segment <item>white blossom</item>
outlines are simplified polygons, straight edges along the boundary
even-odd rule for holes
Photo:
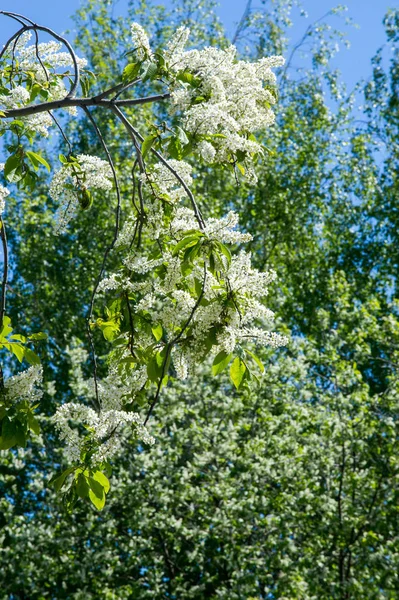
[[[192,183],[192,176],[191,178],[192,167],[184,161],[170,159],[168,161],[169,169],[164,163],[156,163],[150,170],[139,176],[144,184],[152,188],[156,186],[157,193],[168,197],[168,202],[176,203],[187,197],[187,193],[181,183],[172,171],[174,170],[188,188]]]
[[[35,404],[41,400],[43,394],[42,385],[42,367],[35,365],[24,371],[7,379],[4,384],[7,400],[10,400],[14,404],[24,401],[27,401],[32,404]]]
[[[133,45],[139,60],[144,60],[151,57],[152,53],[150,46],[148,37],[142,26],[134,22],[131,26],[131,34]]]
[[[238,151],[244,152],[248,157],[263,152],[260,144],[249,138],[253,133],[273,124],[275,119],[272,107],[276,101],[275,94],[272,89],[276,81],[275,73],[270,69],[284,65],[284,59],[279,56],[265,57],[254,63],[237,60],[235,46],[224,49],[209,47],[199,50],[182,51],[188,37],[188,30],[183,28],[178,30],[169,43],[165,55],[171,67],[177,74],[187,72],[193,75],[197,81],[196,86],[176,80],[172,94],[172,101],[176,110],[181,112],[184,129],[198,139],[197,150],[206,162],[231,162]],[[254,180],[253,172],[248,169],[247,179]]]
[[[56,172],[50,185],[50,195],[58,202],[63,202],[58,210],[56,218],[57,223],[56,232],[61,233],[65,231],[67,225],[71,219],[75,215],[79,205],[79,194],[91,188],[99,190],[107,191],[112,188],[112,171],[109,163],[95,156],[81,154],[77,156],[77,163],[63,165],[60,170]]]
[[[63,405],[57,409],[53,419],[61,439],[65,442],[67,455],[71,462],[80,462],[82,451],[89,449],[94,450],[92,461],[98,464],[108,460],[117,453],[120,449],[124,431],[129,424],[137,438],[145,443],[150,445],[154,443],[154,439],[149,435],[146,429],[142,424],[140,416],[136,413],[119,410],[103,410],[98,413],[86,405],[72,402]],[[80,432],[78,425],[85,424],[90,433],[86,434]]]

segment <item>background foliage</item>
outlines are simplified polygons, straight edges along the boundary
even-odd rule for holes
[[[398,488],[399,328],[397,299],[399,154],[399,12],[391,11],[384,20],[391,52],[389,64],[382,50],[374,57],[369,81],[349,96],[329,65],[339,33],[327,28],[328,19],[309,31],[311,66],[301,73],[289,62],[279,84],[281,95],[276,125],[264,141],[270,151],[259,167],[259,182],[255,190],[210,175],[206,168],[196,182],[196,193],[207,213],[217,215],[232,207],[241,214],[241,224],[255,236],[251,249],[259,268],[272,266],[280,275],[271,302],[281,322],[281,331],[291,331],[293,341],[282,351],[265,352],[266,371],[260,386],[250,393],[234,391],[227,380],[216,381],[199,371],[190,383],[168,389],[150,424],[157,445],[145,450],[129,442],[114,466],[112,495],[101,515],[82,505],[70,516],[45,484],[62,459],[49,418],[61,398],[73,398],[74,354],[60,349],[84,346],[84,315],[90,293],[86,282],[95,280],[106,244],[114,208],[107,198],[79,217],[67,236],[54,237],[51,225],[54,209],[45,188],[15,199],[6,216],[12,230],[13,262],[10,303],[13,321],[26,322],[51,336],[41,355],[46,368],[47,391],[40,416],[46,450],[34,443],[15,452],[0,452],[0,597],[4,599],[142,599],[355,599],[399,599],[399,563]],[[173,11],[136,1],[129,3],[129,19],[112,19],[112,3],[88,0],[76,16],[77,46],[99,75],[98,87],[111,82],[122,69],[130,22],[136,19],[159,41],[169,36],[179,23],[188,24],[198,45],[228,44],[207,0],[175,3]],[[244,20],[236,43],[244,55],[286,54],[289,31],[289,2],[263,2],[259,17]],[[100,123],[122,168],[129,151],[115,122],[108,116]],[[77,151],[95,153],[97,142],[82,116],[70,131]],[[129,113],[138,125],[145,122],[151,108]],[[360,97],[362,114],[353,107]]]

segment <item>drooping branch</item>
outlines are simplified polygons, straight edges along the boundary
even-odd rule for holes
[[[76,55],[71,45],[66,38],[61,36],[51,29],[47,27],[38,25],[26,17],[22,15],[15,13],[4,11],[0,11],[0,13],[13,19],[22,24],[21,19],[24,19],[29,25],[24,24],[19,33],[17,34],[29,31],[34,31],[37,39],[37,32],[41,31],[48,34],[55,39],[63,44],[67,49],[73,62],[74,72],[73,82],[66,98],[71,98],[74,96],[79,84],[80,76],[79,68]],[[0,56],[0,59],[9,45],[7,43]],[[12,39],[16,38],[14,35]]]
[[[2,243],[3,253],[3,273],[1,290],[0,307],[0,327],[4,326],[3,325],[3,320],[5,315],[6,303],[6,292],[8,276],[8,250],[6,232],[4,222],[0,215],[0,235]],[[4,379],[2,366],[0,364],[0,391],[4,389]]]
[[[0,307],[0,327],[2,326],[3,320],[5,314],[6,304],[6,291],[8,276],[8,250],[6,233],[5,226],[3,219],[0,216],[0,235],[2,243],[3,253],[3,274],[1,290]]]
[[[87,319],[87,331],[92,353],[94,381],[97,409],[99,410],[101,405],[99,399],[97,379],[97,361],[93,338],[90,328],[94,305],[94,302],[98,287],[104,272],[106,262],[109,254],[113,248],[116,242],[119,230],[120,223],[121,203],[121,199],[120,186],[113,160],[102,134],[94,118],[91,114],[87,107],[83,107],[85,112],[95,131],[97,137],[107,157],[113,176],[117,198],[117,206],[115,212],[115,225],[113,237],[104,254],[102,264],[92,292]]]

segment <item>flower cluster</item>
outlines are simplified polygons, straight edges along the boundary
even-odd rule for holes
[[[121,339],[121,344],[125,339],[125,351],[116,353],[116,360],[120,363],[129,362],[129,353],[133,353],[132,363],[139,364],[135,352],[154,347],[154,334],[157,340],[155,350],[159,376],[159,366],[163,364],[162,352],[169,348],[175,372],[180,379],[186,377],[193,365],[202,361],[206,355],[224,352],[231,355],[241,345],[250,342],[277,347],[288,342],[285,337],[270,331],[274,313],[265,307],[263,300],[276,276],[273,271],[262,273],[251,267],[251,253],[241,251],[237,254],[232,253],[234,246],[251,241],[252,235],[238,231],[238,215],[231,211],[224,217],[198,220],[198,213],[180,203],[187,199],[188,186],[191,181],[191,167],[183,161],[168,161],[163,164],[157,164],[139,177],[144,184],[146,215],[145,225],[148,236],[157,242],[138,249],[134,243],[137,233],[138,217],[130,217],[122,229],[116,245],[123,253],[124,269],[104,279],[98,289],[103,292],[110,291],[118,297],[128,297],[131,323]],[[151,380],[151,366],[141,370],[140,384],[145,385],[147,377]],[[137,367],[130,365],[126,375],[128,382]],[[179,178],[185,182],[184,188]]]
[[[53,418],[61,439],[66,442],[66,451],[68,458],[71,462],[78,463],[85,459],[85,454],[90,453],[92,464],[98,465],[108,460],[117,453],[120,449],[123,436],[128,425],[138,440],[150,445],[154,443],[154,439],[149,435],[146,429],[142,424],[140,416],[136,413],[128,412],[121,410],[103,410],[97,414],[92,408],[82,404],[70,402],[59,407]]]
[[[137,23],[132,23],[131,28],[131,33],[132,41],[137,58],[142,61],[152,56],[152,53],[148,37],[142,26]]]
[[[63,79],[69,79],[74,63],[70,53],[61,51],[63,45],[59,42],[54,40],[49,42],[36,44],[28,44],[32,36],[32,32],[24,32],[18,39],[12,50],[13,54],[14,75],[15,81],[7,93],[0,94],[0,109],[9,109],[20,108],[27,105],[33,101],[39,90],[41,91],[41,99],[45,98],[48,101],[61,99],[67,96],[68,91]],[[38,134],[44,137],[48,137],[49,129],[54,123],[49,113],[45,112],[35,115],[20,117],[30,131]],[[78,69],[83,69],[88,62],[84,59],[76,57]],[[76,115],[76,107],[69,107],[65,109],[70,113]],[[31,90],[32,81],[36,84],[35,91]],[[11,60],[11,50],[9,49],[6,53]],[[2,123],[0,127],[5,128],[7,123]],[[24,77],[27,72],[29,77]]]
[[[112,171],[109,163],[95,156],[80,154],[76,159],[71,157],[69,161],[65,160],[63,165],[59,171],[55,173],[50,186],[50,194],[55,201],[61,203],[57,213],[56,220],[57,224],[56,229],[57,233],[63,233],[70,220],[74,217],[79,206],[83,209],[88,208],[92,202],[90,189],[109,191],[112,187]]]
[[[4,384],[6,395],[6,400],[12,404],[17,404],[26,400],[30,404],[35,404],[41,400],[43,393],[41,386],[42,382],[42,366],[31,366],[29,369],[7,379]]]
[[[253,133],[273,124],[275,119],[272,107],[276,102],[275,84],[277,79],[271,68],[282,66],[285,62],[282,56],[274,56],[261,59],[254,63],[238,60],[234,45],[224,50],[210,47],[199,50],[183,51],[189,35],[189,29],[179,28],[169,43],[164,55],[176,77],[172,98],[173,105],[182,115],[182,126],[192,137],[193,142],[197,144],[197,149],[205,162],[233,163],[238,162],[242,163],[242,169],[248,179],[256,180],[251,163],[253,156],[262,152],[262,147],[253,137]]]

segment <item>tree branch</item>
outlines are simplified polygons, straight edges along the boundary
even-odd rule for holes
[[[63,99],[51,101],[14,109],[5,109],[1,111],[5,114],[0,118],[18,118],[58,109],[63,109],[71,107],[79,107],[83,109],[86,107],[101,106],[111,108],[114,106],[127,107],[160,101],[170,98],[170,93],[156,95],[142,98],[119,100],[106,100],[101,97],[102,95],[85,98],[75,98],[67,97]]]

